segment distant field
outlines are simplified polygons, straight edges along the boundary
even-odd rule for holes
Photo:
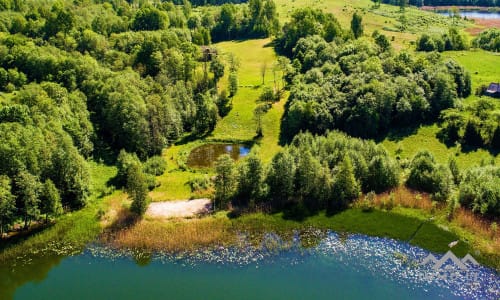
[[[468,51],[456,51],[444,52],[444,56],[452,58],[458,62],[470,72],[472,80],[473,92],[479,86],[484,84],[487,85],[492,82],[500,82],[500,54],[482,50],[473,49]]]
[[[275,0],[282,23],[286,22],[289,18],[294,9],[306,7],[316,8],[334,14],[344,28],[349,29],[352,16],[355,11],[361,12],[366,35],[371,35],[374,30],[379,30],[393,40],[393,46],[397,49],[404,49],[410,47],[410,42],[416,40],[419,34],[423,32],[430,33],[441,33],[447,31],[449,26],[453,25],[462,28],[474,26],[472,22],[468,22],[461,20],[453,21],[450,17],[443,16],[430,12],[420,10],[415,7],[408,7],[405,11],[404,16],[406,24],[404,32],[399,29],[402,24],[402,15],[398,6],[386,5],[382,4],[379,8],[373,8],[374,3],[370,0],[356,0],[348,1],[326,0],[315,1],[313,0],[298,0],[294,1],[282,0]]]

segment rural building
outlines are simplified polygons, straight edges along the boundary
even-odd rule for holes
[[[486,95],[494,97],[499,97],[500,99],[500,83],[491,83],[486,91]]]
[[[203,46],[201,47],[202,61],[211,61],[213,57],[217,56],[217,49],[206,46]]]

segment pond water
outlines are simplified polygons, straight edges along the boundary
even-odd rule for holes
[[[206,144],[194,149],[190,153],[187,162],[188,167],[203,168],[213,167],[215,162],[218,157],[224,154],[228,154],[235,160],[244,157],[248,155],[250,151],[250,147],[240,144]]]
[[[21,284],[8,295],[0,288],[1,299],[157,299],[384,299],[458,299],[465,298],[498,299],[500,295],[500,277],[491,270],[480,266],[469,266],[467,270],[460,270],[449,264],[436,271],[429,265],[422,265],[421,261],[430,253],[419,248],[393,240],[360,235],[340,236],[334,233],[328,233],[317,240],[312,247],[304,248],[297,235],[292,241],[285,242],[272,233],[265,236],[260,247],[243,246],[200,251],[194,253],[171,255],[161,254],[138,257],[128,253],[118,253],[99,246],[90,247],[81,254],[63,259],[31,281]],[[30,273],[37,273],[37,266],[31,266]],[[12,274],[16,274],[16,270],[11,270]]]
[[[460,15],[463,19],[463,17],[467,17],[469,19],[473,18],[478,19],[500,19],[500,13],[498,12],[478,11],[471,11],[463,10],[465,11],[460,11]],[[442,11],[444,12],[437,12],[442,15],[448,16],[451,14],[447,11]]]

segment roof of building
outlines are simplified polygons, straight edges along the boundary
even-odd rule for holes
[[[486,92],[491,94],[500,93],[500,83],[491,83],[488,88]]]

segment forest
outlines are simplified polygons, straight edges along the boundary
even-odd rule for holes
[[[25,228],[42,215],[47,218],[85,206],[91,186],[87,160],[117,160],[122,167],[122,173],[135,180],[117,179],[118,186],[134,187],[133,197],[145,202],[146,187],[155,187],[154,180],[147,171],[147,158],[160,154],[162,150],[184,135],[202,136],[213,129],[220,115],[228,109],[228,94],[217,89],[217,83],[224,73],[224,64],[221,59],[204,57],[197,44],[209,44],[212,39],[222,40],[236,35],[266,37],[278,29],[274,2],[258,0],[242,8],[227,4],[214,11],[193,12],[189,1],[177,6],[168,1],[156,7],[146,3],[140,6],[124,1],[86,3],[56,2],[48,6],[41,1],[2,1],[0,19],[0,91],[4,93],[0,107],[0,172],[1,176],[0,227],[2,232],[22,218]],[[118,156],[120,150],[132,153]]]

